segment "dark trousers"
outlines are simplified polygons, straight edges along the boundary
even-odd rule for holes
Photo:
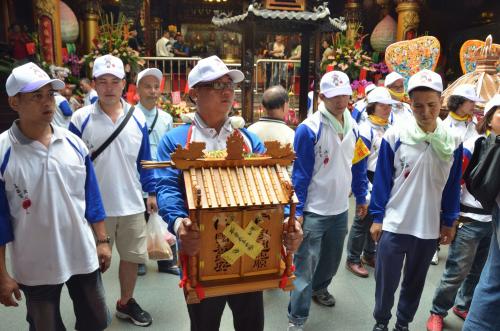
[[[235,331],[258,331],[264,329],[264,321],[263,298],[262,292],[252,292],[250,293],[238,294],[234,295],[209,298],[204,299],[198,304],[191,304],[187,305],[191,323],[191,331],[215,331],[219,330],[221,318],[227,302],[232,312],[233,318],[233,323]]]
[[[370,232],[370,228],[373,222],[371,214],[367,214],[364,218],[361,218],[356,215],[354,218],[349,234],[347,246],[347,261],[352,263],[361,264],[361,253],[368,259],[374,258],[375,252],[375,244],[371,236]]]
[[[111,319],[105,300],[105,295],[100,272],[101,271],[97,270],[89,274],[74,275],[65,283],[72,301],[76,318],[76,323],[74,329],[82,331],[93,331],[104,330],[109,326]],[[26,297],[27,314],[26,318],[29,324],[29,331],[66,331],[60,313],[60,297],[62,288],[64,284],[30,286],[20,284],[20,288]]]
[[[427,272],[433,255],[436,249],[436,239],[420,239],[414,236],[403,234],[399,234],[383,231],[377,247],[375,275],[376,280],[375,307],[373,315],[378,323],[387,324],[392,316],[391,312],[394,302],[394,295],[400,282],[402,269],[404,272],[397,309],[397,321],[399,325],[406,326],[412,321],[417,310],[423,289]]]

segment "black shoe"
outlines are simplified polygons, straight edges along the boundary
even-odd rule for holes
[[[327,289],[322,290],[312,294],[312,299],[317,303],[324,306],[331,307],[335,306],[336,302],[334,296],[329,293]]]
[[[388,328],[386,324],[380,323],[376,323],[374,326],[372,331],[388,331]]]
[[[142,309],[133,298],[130,298],[126,305],[120,305],[119,301],[117,302],[116,309],[116,316],[121,319],[129,319],[136,325],[145,327],[151,325],[152,321],[150,314]]]
[[[166,273],[179,276],[180,274],[180,270],[178,266],[172,266],[170,267],[158,267],[158,272],[162,273]]]
[[[393,331],[409,331],[409,330],[408,326],[403,326],[397,323],[396,322],[395,328],[394,326]]]
[[[147,273],[147,269],[145,265],[146,264],[138,264],[138,270],[137,275],[139,276],[143,276]]]
[[[180,270],[178,266],[173,262],[175,261],[167,260],[160,260],[158,261],[157,262],[158,268],[158,272],[163,273],[167,273],[175,275],[180,275]]]

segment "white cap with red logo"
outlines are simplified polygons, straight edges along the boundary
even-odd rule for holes
[[[110,74],[122,80],[125,76],[124,66],[121,59],[110,54],[106,54],[95,59],[93,67],[93,77],[96,78],[106,74]]]
[[[324,95],[325,97],[330,98],[341,95],[352,95],[352,89],[350,83],[349,78],[344,72],[338,71],[332,71],[323,75],[320,82],[320,93]]]
[[[431,89],[440,93],[443,91],[443,86],[442,79],[440,75],[428,69],[424,69],[411,76],[408,82],[408,94],[414,89],[418,87],[426,87]]]

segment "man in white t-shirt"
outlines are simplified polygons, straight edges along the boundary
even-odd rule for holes
[[[156,56],[159,57],[172,57],[174,56],[173,49],[173,41],[170,37],[170,34],[168,30],[165,30],[162,36],[156,43]]]
[[[73,303],[76,320],[74,330],[103,330],[109,326],[110,320],[105,298],[101,275],[109,266],[111,259],[109,240],[104,223],[105,214],[92,163],[86,146],[79,138],[67,130],[51,125],[55,110],[54,92],[64,87],[64,83],[57,79],[52,79],[40,68],[33,63],[28,63],[14,69],[7,80],[6,86],[10,107],[20,115],[9,130],[0,134],[0,302],[6,306],[19,306],[15,299],[21,300],[20,289],[26,297],[27,319],[31,330],[65,330],[59,308],[61,289],[66,284]],[[12,278],[7,271],[5,260],[6,244],[10,250]]]
[[[162,73],[159,69],[153,68],[147,68],[139,73],[137,77],[137,90],[140,100],[136,107],[142,111],[146,119],[150,144],[151,155],[153,160],[157,161],[157,147],[162,137],[173,128],[173,119],[168,113],[155,106],[160,94],[160,85],[162,77]],[[157,260],[158,272],[169,273],[179,275],[180,271],[177,265],[177,253],[175,241],[171,247],[174,258],[171,260]],[[140,264],[138,268],[138,275],[145,275],[147,271],[145,264]],[[143,193],[144,200],[147,204],[147,193]],[[149,221],[149,214],[147,211],[145,214],[146,221]]]
[[[71,120],[71,117],[73,113],[71,106],[66,98],[59,93],[57,91],[54,96],[56,105],[54,117],[52,123],[54,125],[67,129],[69,128],[69,124]]]
[[[150,147],[145,117],[141,110],[133,107],[121,99],[125,83],[125,74],[123,62],[118,58],[109,54],[97,58],[94,63],[93,74],[99,99],[96,103],[82,108],[73,115],[69,130],[81,137],[93,155],[94,164],[107,216],[106,227],[111,239],[111,247],[116,240],[116,246],[120,256],[119,275],[121,295],[116,305],[116,316],[123,319],[130,319],[135,325],[148,326],[153,322],[148,312],[144,311],[133,297],[137,276],[138,264],[147,262],[146,224],[144,217],[145,209],[142,192],[148,192],[147,205],[148,212],[157,211],[155,190],[156,180],[153,171],[142,168],[140,162],[144,160],[151,160]],[[125,120],[128,120],[122,130],[110,144],[96,157],[96,152]]]
[[[293,146],[294,132],[284,121],[284,119],[289,110],[289,105],[288,94],[284,88],[280,85],[279,85],[268,88],[264,93],[262,99],[262,104],[266,112],[266,116],[260,118],[259,121],[249,126],[248,130],[254,133],[263,141],[268,141],[275,140],[284,145],[289,144]]]
[[[84,97],[84,106],[87,106],[92,104],[96,102],[98,98],[97,92],[94,89],[91,84],[91,81],[87,78],[82,78],[80,81],[80,87],[85,94]]]
[[[401,285],[399,300],[397,307],[397,321],[393,331],[407,331],[417,311],[429,266],[439,238],[441,244],[448,244],[454,239],[456,222],[459,215],[460,185],[463,149],[460,141],[449,131],[438,117],[441,103],[442,81],[438,74],[429,70],[423,70],[410,77],[408,88],[414,118],[410,118],[406,123],[397,124],[386,131],[381,141],[376,167],[369,211],[373,218],[373,223],[370,230],[373,240],[378,243],[377,247],[375,277],[376,283],[374,317],[376,321],[373,331],[387,331],[396,290]],[[403,271],[403,281],[399,282]]]
[[[392,111],[390,121],[392,125],[397,125],[400,123],[404,123],[408,120],[412,118],[412,111],[410,105],[403,101],[405,97],[404,77],[396,72],[391,72],[386,76],[384,81],[384,85],[389,91],[393,99],[399,102],[392,106]]]

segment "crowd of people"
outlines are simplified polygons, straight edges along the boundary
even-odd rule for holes
[[[448,101],[449,117],[439,120],[443,83],[439,74],[425,69],[410,77],[406,91],[403,77],[394,72],[385,77],[384,86],[367,86],[366,98],[356,103],[352,112],[347,109],[352,93],[349,77],[341,71],[326,72],[321,79],[318,109],[293,130],[283,122],[288,110],[288,92],[281,86],[272,86],[263,93],[262,104],[267,114],[245,130],[230,117],[236,85],[245,78],[240,70],[231,70],[216,56],[205,57],[195,65],[188,75],[189,96],[197,108],[191,122],[174,128],[170,116],[156,107],[163,72],[151,67],[137,74],[138,105],[131,105],[122,98],[125,86],[123,61],[109,54],[95,59],[91,80],[82,79],[80,85],[85,94],[82,108],[77,108],[62,80],[52,79],[33,62],[14,68],[5,83],[10,106],[20,116],[0,138],[0,302],[6,306],[17,306],[23,291],[30,330],[65,330],[58,306],[62,287],[66,285],[73,301],[77,330],[105,330],[111,321],[101,274],[109,268],[113,246],[118,250],[120,294],[115,305],[115,316],[141,326],[149,326],[154,319],[133,297],[138,274],[144,274],[147,259],[146,222],[151,213],[158,213],[178,240],[171,249],[189,257],[200,252],[200,228],[189,217],[180,171],[169,167],[155,170],[142,168],[140,160],[170,161],[172,151],[193,141],[205,142],[207,151],[226,149],[226,139],[237,129],[241,134],[248,152],[265,153],[264,140],[275,140],[292,145],[297,157],[289,170],[298,200],[294,232],[285,232],[282,239],[285,249],[294,252],[295,278],[287,310],[289,331],[304,331],[312,303],[332,308],[337,302],[328,288],[337,273],[348,235],[346,268],[356,276],[369,278],[369,268],[374,268],[375,284],[374,331],[388,331],[397,288],[401,288],[393,331],[407,331],[418,308],[428,270],[439,245],[451,245],[442,280],[436,290],[427,324],[428,331],[443,331],[443,319],[450,309],[465,321],[464,330],[499,330],[498,308],[500,301],[500,192],[491,210],[483,207],[462,182],[462,175],[473,156],[478,138],[500,136],[500,94],[483,101],[470,84],[455,89]],[[218,330],[226,303],[232,311],[235,330],[264,330],[264,299],[261,291],[247,293],[206,298],[196,304],[186,304],[192,331]],[[158,261],[158,271],[180,274],[175,261]],[[350,231],[348,225],[349,195],[355,197],[355,215]],[[476,102],[486,102],[483,117],[477,122],[474,112]],[[275,38],[272,54],[281,55],[281,39]],[[186,52],[178,38],[171,51]],[[7,270],[5,251],[10,250],[11,275]],[[402,102],[407,92],[410,103]]]

